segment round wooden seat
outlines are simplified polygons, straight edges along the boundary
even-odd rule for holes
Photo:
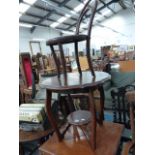
[[[67,119],[69,124],[76,125],[83,125],[88,124],[91,120],[91,113],[89,111],[83,110],[78,110],[74,112],[72,112],[72,113],[68,115]]]
[[[60,78],[59,78],[56,76],[52,77],[52,78],[50,77],[43,79],[40,85],[43,88],[49,89],[53,91],[59,91],[75,90],[79,90],[88,88],[97,86],[98,84],[102,85],[105,81],[109,80],[111,77],[108,73],[95,71],[95,77],[92,76],[90,71],[85,71],[87,72],[82,72],[82,76],[77,72],[67,73],[66,81],[63,74],[60,75]]]

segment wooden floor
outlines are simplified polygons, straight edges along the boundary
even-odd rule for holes
[[[58,142],[56,136],[54,135],[46,142],[39,148],[41,155],[115,155],[117,151],[120,141],[121,136],[124,126],[122,125],[110,122],[104,122],[102,127],[98,126],[97,129],[97,142],[96,140],[97,147],[95,151],[92,150],[88,142],[89,141],[84,140],[84,139],[79,141],[75,141],[72,139],[63,140],[62,142]]]

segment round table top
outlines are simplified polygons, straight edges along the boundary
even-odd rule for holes
[[[42,138],[53,132],[53,129],[47,129],[49,130],[41,131],[27,131],[19,130],[19,142],[21,143],[25,142],[29,142],[41,139]]]
[[[84,71],[86,72],[82,72],[82,77],[78,72],[74,72],[68,73],[67,74],[66,80],[63,74],[62,73],[59,79],[57,76],[42,78],[42,80],[40,84],[41,88],[46,88],[46,89],[59,91],[64,90],[68,90],[72,89],[72,90],[88,88],[96,86],[102,84],[106,81],[110,79],[111,79],[111,75],[107,73],[99,71],[95,71],[95,77],[93,77],[90,71]]]

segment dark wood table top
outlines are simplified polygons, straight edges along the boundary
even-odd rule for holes
[[[57,76],[51,77],[49,77],[43,78],[40,84],[41,87],[44,88],[52,90],[58,90],[63,91],[61,90],[80,89],[89,88],[97,85],[102,84],[106,81],[110,79],[112,79],[111,78],[110,74],[104,72],[96,71],[95,72],[95,77],[92,76],[90,71],[84,71],[86,72],[82,72],[82,76],[77,72],[67,73],[66,81],[63,74],[62,74],[59,79]]]
[[[28,131],[19,130],[19,141],[20,143],[29,142],[41,139],[42,138],[53,132],[53,129],[47,129],[49,130],[41,131],[34,131],[26,132]]]
[[[109,122],[103,122],[103,127],[97,126],[97,137],[96,142],[97,146],[95,151],[92,150],[88,142],[89,141],[84,140],[74,141],[71,137],[71,132],[68,137],[67,137],[67,133],[65,138],[62,142],[58,142],[57,138],[56,138],[55,134],[46,142],[39,148],[40,152],[44,154],[45,155],[51,155],[49,154],[56,155],[115,155],[119,146],[120,142],[120,140],[124,126],[120,124]]]

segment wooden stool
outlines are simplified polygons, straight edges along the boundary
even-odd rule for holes
[[[91,117],[92,117],[90,112],[85,110],[78,110],[74,112],[72,112],[72,113],[68,115],[67,120],[68,118],[68,123],[72,125],[73,125],[74,135],[74,137],[75,141],[77,137],[79,141],[80,137],[77,129],[79,127],[82,131],[83,132],[86,139],[88,139],[87,132],[84,131],[86,131],[84,127],[84,126],[89,125],[87,124],[91,121]]]

